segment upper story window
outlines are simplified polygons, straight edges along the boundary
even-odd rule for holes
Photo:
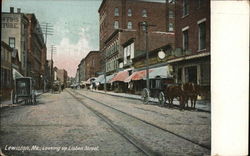
[[[148,10],[144,9],[142,11],[142,17],[147,17],[147,11]]]
[[[130,9],[128,9],[128,16],[131,17],[132,15],[132,10]]]
[[[114,13],[115,16],[119,16],[119,8],[115,8]]]
[[[188,28],[182,31],[183,33],[183,48],[184,50],[188,50],[189,46],[189,41]]]
[[[173,24],[174,23],[169,23],[169,31],[174,31]]]
[[[13,37],[9,37],[9,45],[11,48],[15,48],[15,38]]]
[[[197,0],[198,5],[197,3],[198,7],[199,8],[203,5],[204,1],[205,0]]]
[[[116,21],[114,23],[114,29],[118,29],[119,27],[119,23],[120,22]]]
[[[171,9],[169,12],[169,18],[173,18],[174,17],[174,13]]]
[[[132,22],[130,20],[127,25],[128,30],[129,29],[132,29]]]
[[[199,50],[202,50],[206,48],[206,25],[205,21],[203,22],[198,24],[199,28],[198,34],[199,38]]]
[[[183,0],[183,16],[185,16],[189,14],[189,0]]]

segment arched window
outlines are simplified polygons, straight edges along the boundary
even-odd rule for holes
[[[147,17],[147,11],[148,10],[144,9],[142,11],[142,17]]]

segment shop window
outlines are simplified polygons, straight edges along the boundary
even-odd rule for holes
[[[197,83],[197,66],[192,66],[190,67],[186,67],[185,70],[185,82],[190,82]]]

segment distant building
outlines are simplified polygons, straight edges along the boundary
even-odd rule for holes
[[[100,56],[100,52],[98,51],[90,51],[86,57],[85,58],[85,77],[84,75],[85,81],[92,77],[96,77],[99,75],[96,73],[100,72],[101,68],[100,59],[101,59]],[[80,70],[79,73],[81,73]]]
[[[68,76],[67,71],[64,69],[57,69],[57,80],[58,80],[63,84],[65,85],[63,86],[67,86],[67,82]]]
[[[105,71],[109,74],[116,72],[124,68],[139,68],[145,66],[144,59],[140,56],[145,55],[146,48],[145,39],[146,41],[145,32],[145,27],[141,26],[144,24],[153,25],[148,27],[148,51],[151,51],[157,48],[168,45],[168,48],[174,48],[174,35],[173,31],[169,31],[167,23],[169,22],[166,17],[166,10],[167,8],[165,3],[153,2],[138,1],[128,0],[103,0],[103,1],[99,9],[100,23],[100,50],[103,58],[102,63],[104,66],[102,69],[104,72],[104,67],[106,67]]]
[[[44,80],[43,78],[45,75],[46,52],[46,47],[43,36],[41,28],[39,22],[36,17],[35,14],[26,14],[27,18],[29,19],[28,32],[29,36],[28,43],[28,66],[27,68],[29,72],[28,73],[29,76],[33,77],[33,78],[35,81],[35,87],[36,89],[40,89],[43,88],[44,84]]]
[[[85,81],[85,58],[83,58],[78,66],[79,70],[79,81],[82,82],[80,81]]]
[[[3,41],[9,45],[10,47],[18,50],[18,53],[21,64],[21,72],[25,77],[27,74],[27,65],[28,39],[28,27],[29,21],[25,14],[21,13],[21,9],[17,7],[17,12],[14,12],[14,8],[10,6],[10,12],[2,12],[1,15],[1,41]]]

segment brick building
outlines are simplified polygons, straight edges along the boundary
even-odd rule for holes
[[[32,76],[35,81],[35,88],[38,89],[42,89],[44,86],[44,81],[43,77],[45,77],[46,54],[46,47],[41,29],[39,22],[36,17],[35,14],[26,14],[27,18],[29,19],[28,32],[29,36],[28,41],[28,64],[27,68],[29,72],[28,71],[28,76]]]
[[[67,82],[68,76],[67,71],[64,69],[57,69],[57,75],[56,73],[57,77],[57,81],[58,79],[63,85],[64,83],[65,88],[67,86]]]
[[[85,81],[85,58],[83,58],[78,66],[79,70],[79,81],[82,82],[80,81]]]
[[[165,3],[149,2],[142,1],[124,0],[103,0],[103,1],[99,9],[100,21],[100,51],[101,51],[103,60],[102,61],[103,66],[102,70],[104,70],[105,63],[106,61],[106,72],[110,74],[115,72],[122,68],[133,68],[133,60],[138,61],[142,61],[139,59],[133,59],[138,56],[145,55],[145,34],[144,29],[140,25],[142,22],[147,23],[156,26],[148,27],[148,37],[150,43],[148,49],[150,51],[162,46],[167,45],[174,46],[174,38],[173,33],[167,33],[168,29],[167,25],[169,22],[166,18],[167,15],[165,13],[168,8]]]
[[[199,0],[195,1],[191,0],[175,0],[175,37],[176,49],[174,50],[175,58],[168,61],[170,63],[174,66],[174,68],[176,75],[176,81],[182,83],[189,82],[193,82],[207,87],[208,90],[210,90],[210,0]]]
[[[85,81],[92,77],[97,77],[98,71],[99,73],[101,69],[100,56],[100,52],[98,51],[90,51],[87,56],[86,56],[84,60],[85,60],[85,74],[84,79]],[[80,71],[79,72],[80,74]]]
[[[3,41],[9,45],[10,47],[18,50],[19,59],[21,63],[21,72],[25,77],[27,74],[27,61],[28,41],[28,27],[29,21],[25,14],[21,13],[21,9],[17,7],[17,12],[14,11],[14,7],[10,7],[10,12],[2,12],[1,15],[1,41]]]

